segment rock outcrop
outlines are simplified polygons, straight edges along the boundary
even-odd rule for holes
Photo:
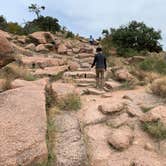
[[[14,51],[12,46],[5,36],[4,35],[0,33],[0,68],[8,64],[9,63],[10,63],[15,60],[14,56],[12,54]]]
[[[47,159],[46,133],[46,122],[47,124],[46,118],[45,101],[44,86],[28,86],[26,87],[19,88],[12,90],[10,90],[0,94],[0,124],[1,128],[0,137],[0,166],[8,166],[6,165],[14,166],[23,165],[21,166],[28,165],[33,165],[37,163],[40,163]]]

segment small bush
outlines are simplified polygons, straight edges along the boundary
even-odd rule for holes
[[[2,81],[0,83],[0,92],[1,92],[11,89],[11,79],[9,78],[4,78],[6,79],[2,79]]]
[[[69,111],[67,110],[75,111],[80,109],[81,107],[81,100],[79,95],[74,93],[72,93],[67,95],[61,99],[59,99],[57,103],[59,108],[62,110],[65,110]]]
[[[51,75],[50,78],[50,82],[54,82],[60,80],[63,76],[64,72],[62,71],[63,72],[59,72],[59,73],[55,75]]]
[[[65,37],[68,38],[74,38],[76,36],[70,31],[67,32]]]
[[[118,48],[117,50],[117,54],[120,56],[124,57],[128,57],[137,56],[141,54],[137,51],[133,49],[129,48]]]
[[[150,56],[145,59],[144,61],[139,64],[140,69],[147,71],[152,71],[157,72],[161,74],[166,74],[166,60],[164,59],[165,58],[159,55],[153,55],[155,56]]]
[[[12,79],[10,80],[19,78],[29,81],[34,81],[36,79],[28,70],[23,67],[18,65],[15,63],[11,64],[10,64],[3,68],[1,75],[3,75],[4,78],[9,78]]]
[[[154,93],[156,95],[160,96],[165,98],[166,96],[166,77],[165,77],[158,79],[153,82],[150,87],[150,88],[153,94]]]
[[[147,132],[152,136],[155,138],[160,139],[166,139],[166,127],[162,122],[158,121],[156,122],[145,122],[142,124],[143,130]]]

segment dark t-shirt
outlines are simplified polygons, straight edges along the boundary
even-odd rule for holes
[[[92,66],[92,67],[96,66],[97,70],[99,68],[103,69],[102,68],[106,69],[107,67],[106,63],[106,59],[105,55],[101,54],[103,53],[99,53],[95,55],[94,60]]]

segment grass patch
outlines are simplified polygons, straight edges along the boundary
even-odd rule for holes
[[[81,100],[79,95],[75,93],[70,93],[72,94],[69,94],[62,98],[57,101],[57,103],[58,107],[62,110],[71,111],[76,111],[80,109],[81,107]]]
[[[166,127],[162,122],[158,121],[154,122],[144,122],[142,125],[143,130],[150,134],[151,136],[160,140],[166,139]]]
[[[134,89],[134,85],[133,85],[132,81],[125,81],[123,82],[122,83],[122,84],[121,88],[126,90],[130,90]]]
[[[59,73],[55,75],[51,75],[50,78],[50,82],[54,82],[59,80],[62,79],[64,72],[64,71],[60,72]]]
[[[145,71],[151,71],[156,72],[162,74],[166,74],[166,61],[163,56],[158,55],[155,55],[147,57],[144,61],[139,64],[140,69],[141,69]]]
[[[141,108],[142,112],[146,113],[150,111],[150,110],[154,108],[155,107],[144,107],[142,106]]]
[[[19,65],[15,63],[11,63],[13,64],[10,64],[6,66],[2,69],[1,68],[1,72],[0,77],[5,78],[10,78],[12,80],[19,78],[29,81],[33,81],[37,79],[26,69],[22,66]]]

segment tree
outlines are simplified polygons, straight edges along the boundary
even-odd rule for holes
[[[1,15],[0,18],[0,29],[2,30],[7,31],[8,27],[7,22],[3,15]]]
[[[22,33],[23,35],[23,29],[19,24],[15,22],[16,23],[12,22],[9,22],[7,23],[8,27],[8,32],[21,35]]]
[[[102,32],[102,35],[106,36],[105,37],[109,35],[109,31],[106,29],[105,28]]]
[[[41,10],[45,10],[45,6],[39,6],[36,4],[30,4],[32,5],[28,7],[30,12],[32,12],[36,14],[37,18],[41,17],[40,16],[40,14]]]
[[[34,21],[28,22],[26,23],[24,27],[25,34],[26,32],[27,34],[32,33],[38,31],[49,31],[55,33],[56,31],[60,31],[61,27],[59,24],[59,23],[58,19],[48,16],[44,17],[45,16],[40,16],[39,18],[32,20]]]
[[[111,29],[111,36],[113,44],[114,44],[119,48],[128,49],[132,49],[137,51],[141,51],[146,50],[152,52],[159,52],[163,49],[162,48],[159,42],[162,38],[161,37],[161,31],[155,31],[155,29],[151,27],[146,26],[143,22],[139,22],[133,21],[128,24],[129,25],[123,26],[119,27],[121,28],[115,29]]]

